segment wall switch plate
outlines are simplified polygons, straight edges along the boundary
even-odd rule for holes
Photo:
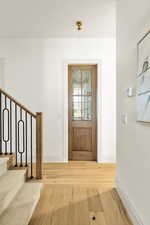
[[[128,119],[127,114],[126,113],[122,113],[121,116],[121,122],[123,126],[127,125]]]
[[[126,95],[129,97],[133,97],[134,95],[134,88],[132,87],[130,87],[126,89]]]

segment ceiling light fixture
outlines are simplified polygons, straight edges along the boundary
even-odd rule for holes
[[[82,30],[82,24],[83,26],[82,21],[76,21],[77,30],[79,31]]]

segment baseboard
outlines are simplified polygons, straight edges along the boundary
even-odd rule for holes
[[[124,206],[126,209],[130,218],[133,223],[133,225],[145,225],[135,206],[129,197],[126,191],[125,190],[125,189],[121,183],[121,180],[117,178],[116,182],[117,190],[118,193],[124,205]]]

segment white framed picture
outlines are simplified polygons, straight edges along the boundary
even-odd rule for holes
[[[140,41],[137,46],[138,48],[137,55],[138,53],[138,64],[137,83],[137,94],[136,98],[137,112],[137,121],[148,122],[150,122],[150,30]]]

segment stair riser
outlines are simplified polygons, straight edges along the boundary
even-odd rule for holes
[[[0,201],[0,216],[12,201],[15,197],[18,192],[21,188],[25,182],[25,175],[23,175],[19,177],[14,188],[6,195],[4,199]]]

